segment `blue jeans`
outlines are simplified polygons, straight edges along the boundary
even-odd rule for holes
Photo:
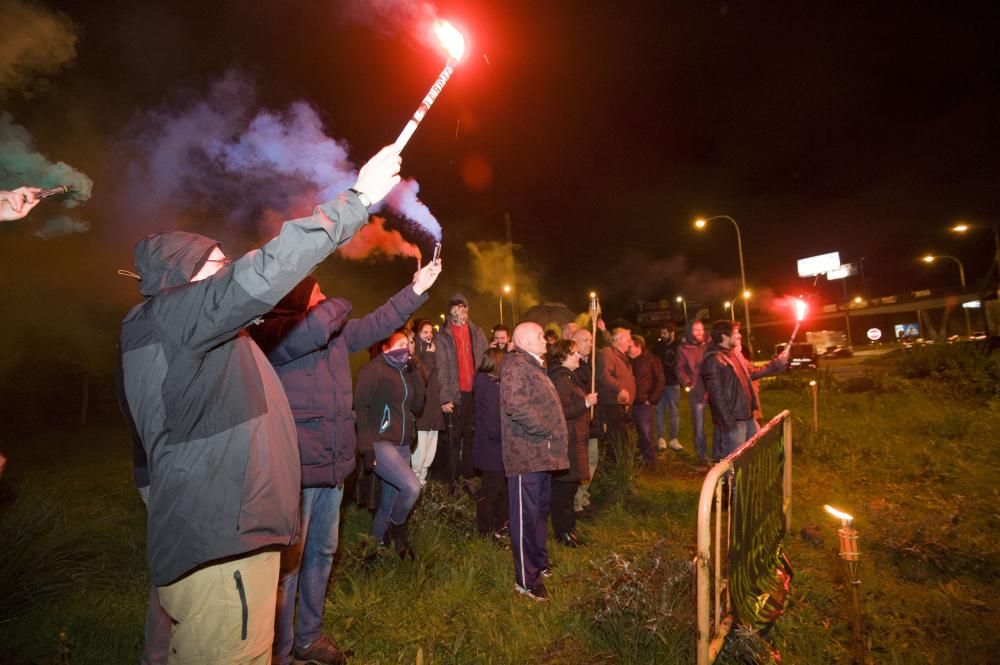
[[[678,438],[679,428],[679,411],[680,389],[679,385],[666,386],[664,392],[657,405],[656,416],[656,430],[657,438],[665,438],[666,430],[666,412],[668,409],[670,414],[669,427],[669,441]]]
[[[288,665],[291,661],[293,639],[296,648],[301,649],[320,638],[326,591],[330,576],[334,554],[337,550],[339,534],[339,516],[343,490],[336,487],[303,488],[301,499],[301,542],[282,551],[281,574],[279,578],[275,627],[275,639],[272,658],[275,665]],[[293,622],[296,606],[296,591],[298,614],[293,633]]]
[[[694,432],[696,454],[699,461],[704,461],[708,459],[707,447],[704,424],[704,416],[707,405],[707,400],[698,401],[689,398],[689,402]]]
[[[632,417],[638,436],[638,445],[643,461],[648,464],[655,462],[656,448],[654,441],[652,439],[655,406],[650,404],[634,404],[632,408]]]
[[[722,450],[720,453],[720,458],[726,457],[755,435],[760,428],[754,419],[735,421],[735,427],[731,430],[724,432],[722,438]]]
[[[374,443],[376,462],[374,472],[383,482],[381,492],[380,504],[373,521],[372,535],[379,541],[383,540],[390,520],[397,525],[405,522],[420,493],[420,484],[411,467],[411,452],[408,444],[400,445],[390,442],[378,441]]]

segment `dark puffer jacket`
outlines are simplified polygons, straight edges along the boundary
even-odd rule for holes
[[[784,371],[787,367],[779,358],[775,358],[767,365],[758,369],[751,369],[741,356],[714,343],[705,354],[701,369],[703,379],[708,395],[713,421],[721,426],[724,431],[731,431],[735,426],[736,421],[750,420],[759,405],[752,382],[766,376]]]
[[[590,479],[588,452],[588,419],[589,409],[586,405],[586,392],[584,386],[575,372],[561,365],[554,365],[548,369],[548,374],[555,387],[560,399],[563,414],[566,421],[568,433],[568,454],[569,468],[567,472],[553,474],[553,479],[558,481],[573,482],[585,481]]]
[[[410,445],[415,439],[415,413],[423,408],[426,390],[422,374],[410,363],[400,369],[389,363],[384,354],[380,354],[359,370],[355,398],[358,421],[358,450],[363,455],[371,454],[375,441],[385,441],[398,445]]]
[[[307,305],[315,281],[310,277],[305,280],[250,332],[274,365],[285,389],[295,419],[301,458],[303,487],[340,486],[355,469],[356,435],[349,354],[369,347],[403,325],[427,299],[427,294],[418,295],[409,284],[372,313],[358,319],[349,319],[351,304],[344,298],[327,298],[308,310]]]
[[[140,290],[147,300],[130,311],[123,321],[120,339],[122,400],[148,458],[150,479],[148,510],[147,555],[153,584],[163,586],[210,562],[247,553],[269,545],[289,545],[297,536],[300,487],[299,455],[294,423],[285,392],[270,363],[243,328],[267,312],[329,254],[350,239],[367,218],[366,210],[354,194],[344,194],[336,201],[317,206],[312,216],[286,222],[274,239],[203,280],[190,283],[218,243],[202,236],[179,232],[151,235],[135,247],[136,270],[141,276]]]
[[[502,445],[505,474],[509,477],[534,472],[563,470],[568,468],[568,432],[558,393],[540,363],[527,352],[515,351],[507,355],[501,368],[501,399]]]

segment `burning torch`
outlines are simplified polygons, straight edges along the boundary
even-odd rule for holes
[[[862,665],[865,661],[865,652],[862,631],[862,621],[859,592],[860,582],[858,575],[858,568],[860,560],[860,554],[858,546],[858,531],[852,527],[853,516],[838,510],[829,505],[823,507],[828,513],[841,521],[841,527],[838,531],[839,545],[839,557],[844,562],[845,570],[852,592],[852,625],[854,636],[853,642],[855,650],[854,661]]]
[[[589,311],[591,319],[592,329],[592,344],[590,364],[591,366],[591,393],[596,392],[596,363],[597,341],[597,322],[601,312],[601,308],[597,294],[593,291],[589,293],[590,298]],[[590,413],[592,418],[594,414],[594,406],[591,406]]]
[[[400,134],[395,143],[399,151],[403,149],[434,102],[452,75],[465,50],[465,41],[461,33],[448,22],[443,20],[439,20],[434,22],[433,31],[449,56],[444,68]]]

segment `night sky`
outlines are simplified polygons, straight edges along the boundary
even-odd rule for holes
[[[473,317],[488,326],[496,316],[476,316],[495,296],[474,292],[465,241],[503,241],[505,212],[543,300],[561,300],[582,311],[592,287],[605,294],[606,309],[625,313],[634,301],[688,292],[713,302],[732,289],[737,272],[735,234],[724,221],[699,234],[690,222],[699,215],[731,214],[743,229],[748,283],[784,295],[804,287],[795,276],[795,259],[840,250],[845,261],[865,257],[871,295],[955,286],[954,265],[924,266],[915,259],[927,251],[954,254],[964,261],[971,283],[984,276],[993,252],[987,228],[961,239],[946,230],[958,218],[988,225],[999,220],[1000,14],[991,3],[439,2],[438,14],[459,24],[471,41],[466,57],[404,153],[404,174],[419,180],[421,197],[444,227],[446,273],[432,303],[439,308],[452,290],[467,290],[474,303]],[[226,204],[193,193],[182,215],[165,217],[132,208],[128,130],[150,112],[190,104],[230,71],[254,85],[258,109],[285,110],[297,99],[317,110],[327,134],[347,143],[356,165],[393,140],[443,65],[441,54],[418,39],[419,27],[385,8],[410,2],[52,2],[34,4],[63,13],[74,24],[77,57],[61,71],[39,78],[45,85],[9,90],[0,102],[49,159],[66,161],[95,180],[94,197],[77,211],[91,223],[90,232],[58,239],[35,239],[30,224],[0,227],[4,308],[33,313],[17,318],[50,323],[53,315],[34,315],[37,302],[67,302],[65,316],[103,323],[121,316],[139,294],[113,269],[131,266],[130,247],[143,233],[189,227],[223,240],[231,251],[249,249],[260,233],[220,221]],[[345,293],[364,311],[406,282],[413,262],[334,260],[320,270],[329,293]],[[427,253],[430,239],[396,225]]]

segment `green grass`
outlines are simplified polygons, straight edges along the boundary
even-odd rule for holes
[[[787,663],[847,663],[851,646],[848,598],[836,556],[836,523],[821,511],[825,502],[855,514],[862,553],[862,606],[871,663],[986,663],[997,657],[1000,617],[994,591],[1000,558],[995,458],[1000,425],[996,402],[970,400],[966,392],[949,390],[948,381],[912,382],[884,374],[888,367],[873,367],[874,380],[846,385],[820,375],[821,431],[810,432],[811,405],[805,373],[763,382],[765,414],[791,408],[795,431],[793,527],[786,544],[795,575],[793,597],[773,636]],[[579,527],[589,546],[571,551],[549,540],[555,575],[547,584],[554,599],[538,605],[514,594],[511,554],[474,536],[471,502],[465,497],[456,506],[438,489],[422,499],[413,520],[412,536],[418,560],[402,562],[390,555],[368,570],[361,565],[370,515],[352,506],[344,506],[339,558],[328,594],[325,625],[340,643],[355,650],[357,663],[693,663],[693,595],[690,562],[694,555],[696,497],[702,477],[695,471],[687,408],[682,404],[682,454],[668,453],[654,473],[607,470],[596,488],[597,516]],[[0,531],[6,570],[21,572],[0,577],[0,664],[124,664],[138,661],[148,584],[144,558],[144,509],[131,483],[127,435],[117,426],[0,440],[10,464],[0,486]],[[14,602],[8,589],[28,587],[38,592]],[[807,526],[822,542],[798,535]]]

